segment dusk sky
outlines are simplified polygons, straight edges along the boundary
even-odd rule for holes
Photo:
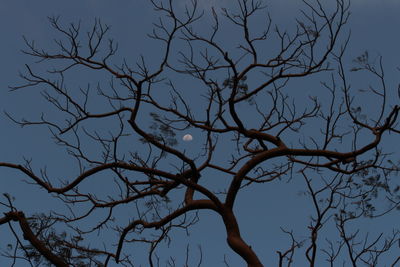
[[[45,166],[57,180],[77,173],[72,160],[66,160],[66,151],[54,144],[46,127],[20,127],[12,122],[2,112],[6,111],[18,118],[38,118],[42,112],[48,110],[40,96],[39,88],[13,92],[9,92],[9,87],[21,84],[18,72],[25,72],[25,64],[42,71],[41,67],[35,65],[32,58],[22,53],[20,49],[25,49],[23,35],[29,40],[34,40],[37,47],[55,49],[53,40],[61,37],[49,26],[48,16],[60,16],[60,22],[64,25],[80,20],[83,31],[89,30],[96,18],[111,27],[108,37],[118,42],[119,49],[115,59],[115,64],[120,64],[124,58],[130,63],[134,64],[142,53],[150,62],[160,53],[160,45],[146,36],[152,29],[152,23],[156,21],[157,17],[147,0],[120,0],[116,1],[96,0],[72,0],[68,1],[50,0],[22,0],[4,1],[0,2],[0,30],[1,34],[0,51],[1,58],[0,65],[0,144],[1,148],[0,162],[23,163],[24,157],[31,160],[36,171]],[[279,226],[296,231],[299,237],[308,234],[307,229],[310,200],[301,195],[302,182],[293,181],[270,184],[260,188],[256,185],[245,190],[240,194],[236,208],[243,236],[260,256],[261,260],[272,259],[271,263],[264,266],[275,266],[277,258],[276,251],[288,245],[289,239],[280,232]],[[377,59],[381,54],[388,89],[394,98],[400,79],[400,33],[400,0],[352,0],[350,7],[351,16],[343,31],[342,39],[351,32],[350,40],[345,57],[348,69],[352,68],[352,60],[367,50],[372,58]],[[193,267],[198,256],[198,244],[202,249],[204,266],[223,266],[224,254],[231,267],[245,266],[243,261],[231,251],[225,241],[225,231],[220,219],[208,212],[200,212],[200,222],[193,227],[189,240],[183,232],[176,233],[176,242],[169,248],[162,246],[157,253],[165,260],[171,254],[178,258],[177,266],[183,266],[186,243],[190,241],[190,249],[194,256]],[[16,171],[0,168],[0,194],[7,193],[15,197],[15,206],[28,214],[58,207],[60,203],[47,196],[45,191],[23,182],[24,176]],[[296,17],[300,16],[299,9],[305,7],[300,0],[270,0],[265,2],[274,24],[278,24],[282,29],[294,27]],[[364,232],[377,233],[398,226],[399,212],[374,220],[363,220]],[[179,147],[194,155],[200,150],[202,143],[200,132],[190,131],[181,134],[178,138]],[[214,6],[218,10],[224,7],[233,8],[236,1],[220,0],[198,0],[205,11],[205,17],[202,22],[206,30],[210,8]],[[94,72],[88,76],[83,72],[72,79],[71,84],[79,84],[84,87],[89,83],[106,82],[108,78]],[[0,250],[5,250],[9,240],[13,243],[8,226],[2,225],[0,229]],[[130,253],[138,266],[146,266],[146,250],[142,248],[125,253]],[[375,83],[355,74],[348,79],[355,88],[361,88]],[[388,137],[397,140],[387,144],[390,151],[395,152],[400,149],[399,139]],[[318,78],[307,80],[304,85],[311,86],[320,86]],[[375,99],[365,99],[364,105],[367,109],[376,105]],[[234,40],[235,33],[225,32],[221,39]],[[0,266],[10,266],[10,260],[0,257]],[[184,134],[192,134],[193,140],[186,142],[181,141]],[[116,242],[113,236],[106,236],[103,240],[108,243]],[[176,0],[178,8],[184,8],[185,0]],[[215,154],[222,160],[230,156],[220,152]],[[16,267],[30,266],[23,261],[17,261]],[[93,186],[101,191],[101,182],[96,182]],[[198,96],[188,91],[187,96],[193,99]],[[295,267],[308,266],[306,262],[302,265],[301,260]],[[6,212],[5,207],[0,207],[1,213]],[[328,6],[332,0],[322,2]],[[181,81],[189,87],[191,82]],[[255,24],[253,29],[258,30],[259,24]],[[243,116],[251,119],[251,113]],[[394,159],[398,159],[400,154],[396,153]],[[231,151],[227,144],[225,151]]]

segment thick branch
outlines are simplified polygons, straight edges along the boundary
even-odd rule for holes
[[[53,264],[58,267],[67,267],[69,266],[63,259],[51,252],[51,250],[45,246],[45,244],[37,238],[35,234],[32,231],[27,221],[23,212],[19,211],[13,211],[5,214],[5,217],[0,219],[0,224],[6,223],[11,220],[14,221],[18,221],[22,231],[24,235],[24,239],[29,241],[35,249],[49,261]]]

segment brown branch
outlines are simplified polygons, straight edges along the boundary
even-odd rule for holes
[[[50,262],[58,267],[67,267],[69,266],[63,259],[56,255],[48,248],[45,245],[42,241],[40,241],[32,231],[26,218],[23,212],[19,211],[13,211],[11,212],[5,213],[5,217],[0,219],[0,224],[10,221],[15,221],[19,222],[20,227],[24,235],[24,239],[30,242],[34,248]]]

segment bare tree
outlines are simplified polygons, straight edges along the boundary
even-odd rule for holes
[[[267,266],[276,261],[279,266],[297,266],[294,259],[299,259],[311,266],[335,266],[344,262],[349,266],[377,266],[382,255],[388,255],[394,267],[399,261],[395,246],[399,240],[399,230],[372,237],[364,236],[350,224],[366,217],[373,219],[398,209],[400,200],[398,180],[392,179],[399,169],[385,140],[389,134],[399,134],[398,121],[399,106],[393,103],[395,92],[387,87],[381,58],[371,61],[368,51],[356,58],[350,67],[344,60],[345,49],[349,42],[349,36],[344,28],[349,16],[349,2],[338,0],[326,7],[319,1],[306,1],[294,28],[285,31],[274,25],[263,2],[255,0],[237,0],[235,8],[212,8],[210,13],[204,13],[195,0],[184,7],[175,5],[174,1],[150,0],[160,17],[149,37],[163,47],[159,62],[147,61],[144,54],[133,66],[126,61],[119,65],[113,62],[117,51],[117,44],[107,37],[109,27],[97,20],[89,31],[82,30],[79,23],[64,27],[57,17],[50,18],[51,26],[63,37],[55,42],[56,52],[40,48],[27,39],[24,53],[37,59],[48,71],[43,73],[29,64],[21,76],[25,82],[11,91],[38,88],[49,105],[38,120],[19,119],[7,113],[8,117],[21,126],[47,126],[52,137],[75,160],[76,176],[57,180],[66,173],[48,174],[45,169],[35,170],[27,159],[24,164],[1,162],[0,166],[23,173],[29,182],[66,205],[48,212],[36,213],[24,211],[15,206],[13,198],[5,193],[0,225],[9,227],[16,240],[3,255],[16,261],[25,260],[33,266],[43,264],[59,266],[107,266],[114,263],[133,267],[135,255],[133,248],[143,243],[149,247],[149,267],[161,264],[157,249],[161,242],[173,240],[175,228],[190,231],[191,226],[202,221],[199,211],[208,209],[220,218],[226,230],[226,242],[250,267],[263,266],[261,258],[242,236],[236,212],[238,194],[245,188],[267,186],[273,182],[284,183],[303,178],[305,196],[311,199],[314,211],[310,218],[308,237],[301,239],[293,230],[282,228],[282,235],[290,238],[287,249],[279,250],[275,259],[266,259]],[[110,83],[100,83],[76,90],[66,84],[84,69],[110,78]],[[356,94],[347,81],[354,71],[363,72],[377,85]],[[203,142],[201,152],[187,151],[176,139],[189,131],[195,132],[194,138]],[[93,245],[93,233],[105,234],[113,231],[113,244]],[[292,85],[308,78],[323,80],[317,88],[309,91]],[[184,256],[179,255],[186,264],[202,265],[202,249],[197,263],[189,261],[192,253],[188,247]],[[222,37],[226,28],[235,29],[234,44]],[[367,108],[362,101],[371,96],[375,98],[376,106]],[[252,24],[253,18],[264,18],[265,25],[261,27]],[[337,238],[325,237],[322,229],[329,228]],[[220,179],[219,186],[209,185],[208,179]],[[120,221],[121,213],[130,218],[129,223]],[[186,88],[183,79],[190,80],[193,88]],[[177,261],[172,257],[166,265],[175,266]],[[102,191],[95,187],[101,180]],[[221,261],[228,263],[221,251]]]

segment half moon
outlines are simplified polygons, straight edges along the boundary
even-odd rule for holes
[[[182,140],[188,142],[193,140],[193,139],[192,135],[188,134],[187,134],[185,135],[184,135],[182,139],[184,139]]]

